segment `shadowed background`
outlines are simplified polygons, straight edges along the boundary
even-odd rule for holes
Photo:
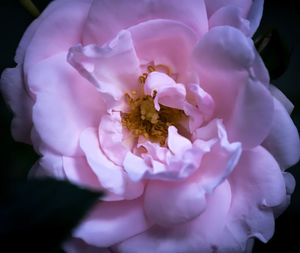
[[[280,34],[284,36],[286,40],[291,53],[290,63],[286,72],[280,77],[272,81],[292,102],[295,106],[292,117],[299,131],[300,127],[300,9],[294,1],[283,1],[267,0],[265,3],[263,18],[257,34],[269,28],[274,28],[278,30]],[[11,138],[10,127],[12,116],[0,95],[0,160],[0,178],[20,179],[25,178],[29,169],[38,158],[31,146],[16,142]],[[293,174],[298,184],[292,197],[291,204],[284,214],[279,217],[276,221],[275,235],[266,245],[256,241],[253,253],[259,253],[278,252],[281,248],[285,252],[300,252],[300,247],[298,241],[298,233],[293,230],[299,225],[300,217],[300,163],[287,170]],[[14,67],[15,65],[13,58],[18,44],[25,30],[33,19],[22,7],[16,0],[2,0],[0,3],[0,25],[1,39],[0,43],[1,47],[0,73],[7,67]],[[50,1],[48,0],[37,0],[34,1],[41,11]]]

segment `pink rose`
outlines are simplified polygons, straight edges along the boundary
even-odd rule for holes
[[[269,83],[268,73],[251,39],[261,19],[263,1],[257,0],[185,0],[113,0],[58,0],[52,2],[41,15],[30,25],[18,47],[15,59],[18,67],[4,70],[1,81],[1,89],[15,115],[12,125],[12,133],[16,140],[32,144],[41,157],[31,171],[31,176],[49,176],[67,180],[80,185],[107,191],[106,197],[89,214],[73,234],[73,238],[64,246],[68,252],[171,253],[243,252],[251,249],[254,237],[266,242],[273,236],[275,218],[287,207],[295,184],[293,176],[284,171],[299,160],[299,135],[290,117],[293,105],[280,91]]]

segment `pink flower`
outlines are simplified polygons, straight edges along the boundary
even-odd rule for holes
[[[265,243],[273,236],[275,218],[287,207],[295,184],[293,176],[284,171],[299,160],[299,135],[290,117],[293,105],[280,91],[269,83],[268,73],[251,39],[261,19],[263,1],[257,0],[226,1],[218,0],[127,0],[58,0],[52,2],[37,20],[33,22],[25,33],[16,53],[17,68],[4,70],[1,81],[1,89],[15,115],[12,125],[12,133],[16,140],[32,144],[41,157],[31,171],[31,176],[49,176],[64,179],[80,185],[107,191],[106,197],[89,214],[77,229],[65,247],[68,252],[87,252],[156,253],[243,252],[250,249],[254,236]]]

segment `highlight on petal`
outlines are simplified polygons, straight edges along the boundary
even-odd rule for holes
[[[67,58],[69,63],[84,77],[97,88],[97,89],[102,95],[106,102],[107,110],[111,109],[120,99],[124,98],[124,94],[137,89],[139,82],[140,71],[139,64],[132,42],[131,36],[128,31],[123,30],[111,41],[101,47],[94,44],[91,44],[84,47],[80,45],[75,46],[70,49]]]
[[[151,227],[152,223],[148,221],[144,214],[143,207],[143,198],[139,198],[134,200],[128,200],[113,202],[101,202],[94,208],[90,212],[80,225],[74,231],[73,237],[81,239],[92,246],[101,247],[109,247],[133,236],[145,231]]]
[[[208,24],[205,4],[203,0],[186,0],[183,5],[181,0],[163,0],[159,1],[131,0],[125,2],[121,0],[109,1],[111,0],[99,0],[97,1],[93,1],[86,24],[83,30],[83,43],[86,44],[94,43],[101,45],[115,36],[119,31],[148,20],[162,19],[180,22],[193,29],[199,38],[208,31]]]
[[[42,144],[60,154],[69,156],[82,154],[79,145],[79,137],[82,131],[87,127],[98,125],[99,118],[103,113],[104,107],[102,99],[99,93],[97,93],[95,88],[91,85],[74,70],[66,61],[66,54],[62,53],[53,56],[31,67],[28,73],[28,85],[30,90],[35,96],[35,103],[32,110],[32,117],[34,126]],[[39,147],[40,143],[34,142],[35,147]]]
[[[249,11],[247,15],[247,19],[249,20],[250,24],[250,36],[252,37],[256,31],[260,23],[262,17],[263,11],[264,0],[253,0],[253,2]]]

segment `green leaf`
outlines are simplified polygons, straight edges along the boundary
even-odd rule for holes
[[[279,34],[278,30],[272,29],[265,32],[255,40],[255,44],[256,48],[260,54],[269,72],[270,78],[272,80],[276,79],[282,75],[286,70],[288,66],[290,59],[290,52],[287,44],[283,36]]]
[[[61,245],[61,243],[71,235],[71,231],[80,221],[89,209],[98,201],[102,194],[101,192],[94,192],[86,189],[82,189],[65,181],[60,181],[53,179],[34,179],[23,182],[17,182],[10,184],[2,194],[0,202],[0,252],[57,252]]]

